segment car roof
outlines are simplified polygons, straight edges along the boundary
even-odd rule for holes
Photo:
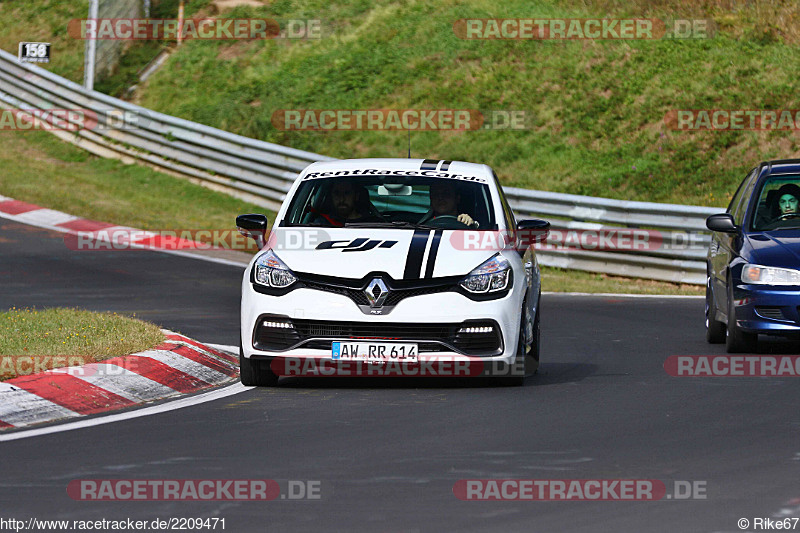
[[[460,161],[428,159],[380,158],[367,158],[363,159],[351,159],[317,162],[313,163],[304,169],[299,177],[325,172],[337,172],[346,171],[350,172],[363,170],[419,172],[426,171],[434,171],[444,173],[452,177],[457,175],[478,177],[483,181],[491,182],[493,174],[491,168],[486,165]],[[339,174],[354,176],[360,175],[356,174]]]
[[[762,171],[766,168],[766,174],[783,174],[796,173],[800,174],[800,159],[786,159],[784,160],[778,160],[766,161],[761,163]]]

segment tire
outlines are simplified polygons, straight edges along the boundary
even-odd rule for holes
[[[527,372],[527,355],[525,345],[524,327],[521,321],[519,329],[518,344],[514,364],[509,367],[510,375],[502,377],[503,385],[510,386],[520,387],[524,385],[525,376]]]
[[[541,300],[537,309],[536,314],[533,325],[533,339],[530,351],[528,355],[532,357],[537,363],[537,372],[538,370],[538,363],[540,359],[540,322]]]
[[[720,344],[726,342],[726,326],[723,322],[716,320],[717,307],[713,295],[713,290],[711,284],[711,278],[707,277],[705,307],[706,340],[709,344]]]
[[[243,386],[265,386],[269,387],[277,385],[279,377],[274,373],[270,367],[269,362],[249,359],[244,357],[242,349],[240,345],[239,363],[240,361],[240,380]]]
[[[728,321],[726,331],[726,347],[728,353],[744,353],[742,352],[755,353],[757,350],[757,343],[758,337],[756,333],[750,333],[742,331],[736,324],[735,309],[732,290],[729,281],[728,300]]]

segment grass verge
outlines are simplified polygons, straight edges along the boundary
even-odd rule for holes
[[[0,130],[0,194],[85,218],[148,230],[208,229],[213,230],[235,230],[235,216],[244,213],[266,213],[272,222],[275,214],[255,204],[242,201],[227,195],[140,165],[126,165],[118,161],[96,157],[46,132],[33,131],[17,132]]]
[[[541,270],[543,291],[562,292],[607,293],[665,295],[688,295],[699,296],[704,295],[705,288],[702,286],[641,279],[635,279],[609,275],[601,273],[594,273],[543,266]]]
[[[0,380],[60,367],[81,365],[130,354],[153,348],[164,340],[164,335],[157,326],[140,320],[119,315],[115,313],[98,313],[78,309],[56,308],[42,310],[13,308],[0,314]]]

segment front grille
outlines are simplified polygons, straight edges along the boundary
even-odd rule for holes
[[[341,338],[365,338],[387,340],[414,338],[419,339],[444,339],[453,336],[458,328],[457,324],[396,323],[333,322],[325,322],[309,320],[293,320],[294,327],[301,337],[326,336]],[[321,335],[320,331],[326,332]]]
[[[357,305],[368,306],[369,301],[364,291],[373,278],[380,277],[390,291],[382,306],[389,307],[394,306],[404,299],[417,296],[446,292],[454,290],[460,277],[414,280],[394,280],[386,274],[372,273],[361,279],[348,279],[334,278],[304,273],[297,274],[303,287],[342,295],[347,297]]]
[[[451,290],[453,286],[449,285],[445,285],[408,289],[404,289],[392,290],[387,297],[384,303],[385,306],[394,306],[404,299],[417,296],[447,292]]]
[[[503,346],[501,332],[496,322],[488,320],[433,324],[427,323],[388,323],[344,322],[280,318],[286,322],[291,323],[292,328],[282,328],[274,327],[274,322],[280,319],[265,316],[258,320],[254,334],[253,343],[256,349],[279,351],[303,347],[314,349],[331,349],[331,340],[366,339],[381,341],[409,341],[418,343],[420,352],[430,352],[453,351],[468,355],[484,356],[502,353]],[[491,328],[491,332],[464,333],[464,327],[477,328]]]
[[[787,320],[781,307],[760,306],[756,306],[755,310],[757,314],[764,318],[776,320]]]
[[[349,298],[358,305],[369,305],[369,302],[363,290],[344,287],[310,281],[303,281],[306,288],[339,294],[343,295]]]

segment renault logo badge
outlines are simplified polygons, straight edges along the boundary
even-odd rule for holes
[[[382,307],[389,293],[389,289],[388,288],[381,278],[374,278],[364,291],[371,307]]]

